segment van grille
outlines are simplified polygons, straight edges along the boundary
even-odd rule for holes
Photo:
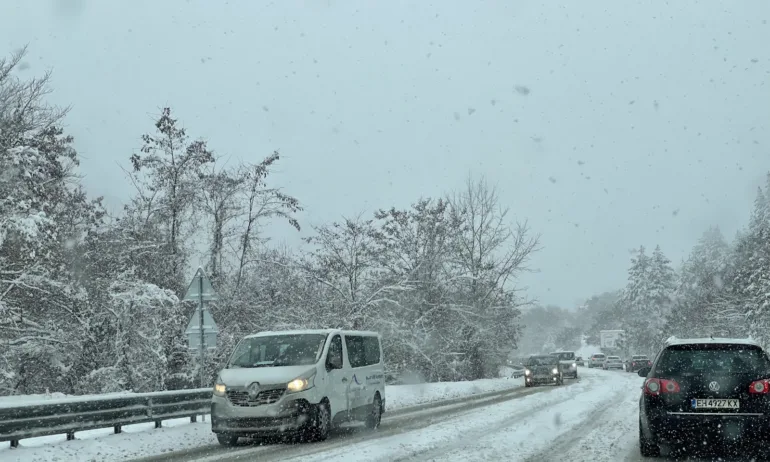
[[[239,406],[249,407],[272,404],[280,400],[286,389],[272,389],[260,391],[256,397],[251,400],[247,391],[228,390],[227,393],[228,400],[234,405]]]

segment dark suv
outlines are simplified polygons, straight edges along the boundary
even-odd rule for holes
[[[646,377],[640,402],[639,425],[641,454],[647,458],[659,455],[661,445],[686,445],[693,442],[702,449],[717,448],[726,443],[736,442],[760,441],[766,438],[770,424],[770,360],[761,347],[751,340],[710,338],[706,339],[670,339],[655,359],[653,365],[639,370],[639,376]]]
[[[531,387],[540,384],[544,384],[548,383],[556,385],[563,385],[563,377],[558,358],[551,355],[531,355],[525,363],[525,387]]]

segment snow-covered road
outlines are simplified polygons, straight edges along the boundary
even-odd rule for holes
[[[548,460],[605,462],[616,461],[636,462],[646,460],[638,454],[638,401],[643,379],[632,373],[582,369],[579,381],[568,380],[563,387],[527,388],[516,386],[489,396],[479,394],[455,400],[431,403],[429,399],[420,407],[403,408],[385,417],[380,429],[374,432],[358,429],[337,430],[328,441],[314,444],[246,444],[233,448],[223,448],[212,442],[210,433],[205,424],[192,426],[196,432],[185,430],[186,450],[155,451],[151,458],[143,459],[161,462],[221,462],[251,460],[312,462],[331,461],[403,462],[430,461],[466,462],[495,460],[530,462]],[[44,460],[99,460],[91,450],[79,456],[65,450]],[[145,442],[150,445],[159,435],[148,431]],[[413,406],[420,400],[404,400]],[[499,388],[499,384],[490,383],[490,389]],[[116,441],[118,434],[109,438]]]
[[[233,449],[205,448],[201,452],[171,455],[153,459],[172,461],[222,462],[248,460],[258,457],[260,461],[281,460],[310,462],[333,461],[370,461],[375,462],[440,460],[461,462],[498,460],[505,461],[565,460],[580,461],[637,460],[636,431],[637,405],[642,379],[632,373],[583,370],[580,381],[568,381],[564,387],[542,387],[516,390],[503,397],[432,409],[386,419],[378,432],[356,431],[344,432],[323,443],[304,445],[247,446]]]
[[[622,407],[624,421],[635,422],[636,409],[633,403],[638,397],[641,378],[622,372],[582,371],[582,377],[578,382],[566,387],[544,388],[543,392],[458,414],[421,430],[395,436],[375,439],[324,452],[313,457],[301,456],[304,461],[366,460],[371,461],[420,461],[433,460],[465,462],[498,460],[502,461],[569,460],[573,461],[622,460],[630,455],[633,445],[631,440],[622,445],[604,443],[598,447],[591,444],[583,446],[581,441],[595,433],[590,429],[597,429],[596,435],[605,434],[611,425],[605,423]]]

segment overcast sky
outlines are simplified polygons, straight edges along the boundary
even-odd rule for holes
[[[256,162],[277,148],[284,155],[271,182],[299,198],[308,211],[300,216],[305,236],[311,225],[382,207],[406,207],[421,196],[436,196],[460,186],[470,170],[499,185],[501,198],[516,219],[527,220],[542,237],[543,249],[532,262],[541,271],[522,280],[542,302],[570,305],[579,298],[624,285],[630,247],[660,245],[675,262],[683,258],[706,227],[718,224],[730,239],[748,217],[757,186],[770,167],[770,0],[682,1],[464,1],[244,0],[217,1],[1,0],[0,5],[0,41],[6,54],[29,43],[24,73],[30,77],[53,68],[54,102],[73,105],[66,127],[75,136],[87,188],[117,209],[132,191],[121,170],[162,107],[169,104],[192,135],[205,137],[218,153]],[[268,229],[275,241],[298,245],[300,235],[284,224]]]

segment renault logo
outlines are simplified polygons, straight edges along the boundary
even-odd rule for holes
[[[709,390],[712,391],[718,391],[720,388],[719,382],[713,381],[709,383]]]
[[[260,391],[260,387],[258,382],[253,382],[255,383],[250,384],[248,388],[247,389],[248,393],[251,398],[255,398],[259,393]]]

